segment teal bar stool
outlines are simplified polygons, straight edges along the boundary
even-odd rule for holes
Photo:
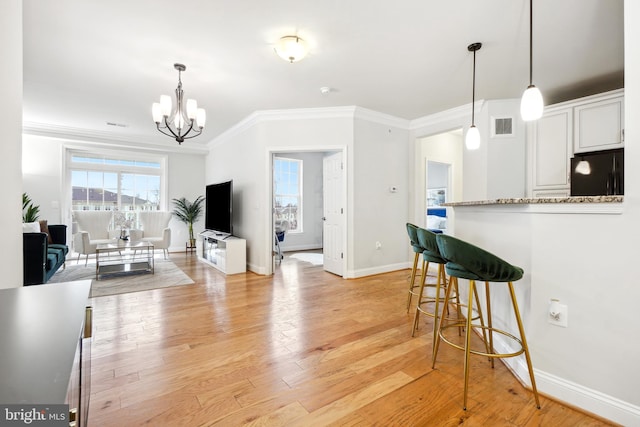
[[[434,317],[434,344],[435,341],[440,310],[439,306],[441,291],[447,288],[446,276],[444,266],[447,262],[440,255],[436,240],[436,234],[426,229],[417,228],[417,237],[419,245],[423,249],[422,253],[423,259],[423,268],[420,280],[418,295],[418,301],[416,307],[412,332],[413,337],[418,328],[420,313]],[[437,280],[435,285],[426,283],[426,277],[430,262],[438,264]],[[433,295],[425,295],[425,287],[435,288]],[[430,304],[435,304],[434,311],[429,311],[426,307]]]
[[[413,295],[417,295],[419,286],[415,283],[415,279],[417,274],[417,269],[419,258],[422,253],[424,249],[420,245],[418,241],[418,236],[417,231],[419,227],[415,225],[410,223],[406,223],[406,226],[412,248],[414,252],[414,259],[412,268],[407,301],[407,314],[409,311]],[[422,268],[424,271],[424,262]]]
[[[447,316],[445,320],[459,322],[463,317],[460,309],[466,305],[461,304],[458,296],[457,281],[447,283],[445,268],[446,260],[441,256],[437,241],[438,234],[426,229],[418,228],[417,233],[419,245],[423,248],[423,261],[425,266],[422,273],[412,332],[412,336],[414,336],[419,324],[420,313],[434,317],[433,340],[433,345],[435,346],[440,318]],[[438,264],[438,270],[436,285],[426,284],[426,272],[430,263],[434,263]],[[484,325],[477,292],[473,292],[476,300],[476,314],[472,316],[472,320],[479,320],[483,328]],[[447,290],[449,286],[453,286],[452,293],[449,294],[449,301],[440,308],[441,297]],[[432,295],[425,295],[425,288],[435,288]],[[451,314],[449,310],[450,305],[455,306],[455,314]],[[432,304],[435,306],[432,312],[427,307]],[[459,332],[464,328],[460,327]]]
[[[463,409],[466,410],[469,378],[469,361],[470,353],[489,357],[493,363],[494,358],[514,357],[524,353],[527,364],[536,405],[539,410],[540,403],[524,329],[512,283],[522,278],[523,270],[480,248],[456,238],[446,235],[437,235],[436,240],[441,256],[446,260],[445,269],[455,283],[460,278],[469,280],[469,303],[467,307],[467,316],[463,323],[452,323],[445,325],[441,321],[438,327],[437,339],[434,346],[433,367],[435,366],[439,344],[441,340],[454,347],[464,350],[464,398]],[[519,331],[520,338],[492,326],[491,313],[489,282],[504,282],[508,283],[511,300]],[[471,349],[471,330],[473,326],[471,322],[473,312],[471,302],[476,288],[475,281],[485,281],[487,317],[487,326],[479,326],[489,334],[488,352]],[[509,353],[495,353],[493,346],[493,332],[503,335],[519,344],[519,350]],[[465,326],[466,334],[463,347],[454,343],[445,336],[444,330],[449,327]],[[444,304],[449,304],[451,285],[446,292]]]

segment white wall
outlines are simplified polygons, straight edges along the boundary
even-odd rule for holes
[[[260,248],[264,241],[261,225],[262,216],[267,214],[269,207],[265,206],[265,201],[262,193],[261,184],[266,172],[264,164],[264,146],[258,137],[259,133],[256,127],[244,129],[225,139],[225,143],[218,144],[214,146],[210,145],[210,152],[205,161],[205,181],[206,185],[233,179],[233,235],[246,239],[248,269],[260,273],[260,268],[264,268],[266,260],[262,259]]]
[[[430,160],[427,163],[427,188],[432,189],[447,188],[449,184],[449,164],[439,162]]]
[[[286,153],[276,153],[276,156],[291,159],[303,160],[303,190],[302,217],[303,231],[294,233],[286,233],[284,241],[280,244],[283,251],[291,251],[315,249],[322,248],[323,226],[322,215],[323,217],[323,161],[324,153],[320,152],[290,152]]]
[[[22,178],[24,190],[31,198],[35,204],[40,206],[40,220],[47,220],[49,224],[63,224],[68,218],[68,214],[64,219],[61,209],[65,193],[62,189],[63,182],[63,151],[61,141],[24,134],[23,139],[22,162]]]
[[[64,155],[65,145],[104,148],[88,141],[84,142],[74,141],[35,135],[23,134],[23,155],[22,160],[23,170],[22,179],[24,191],[28,193],[36,204],[40,205],[40,219],[45,219],[51,224],[67,224],[71,233],[71,221],[70,212],[65,209],[69,202],[64,200],[68,191],[64,188]],[[199,195],[204,194],[205,170],[204,171],[205,157],[201,154],[154,151],[154,154],[164,154],[168,155],[167,170],[167,210],[173,210],[172,198],[184,197],[192,201]],[[174,218],[169,222],[172,230],[172,238],[170,251],[183,251],[188,238],[188,230],[186,225]],[[196,233],[204,228],[203,219],[193,226]],[[137,153],[145,153],[139,148],[130,148]]]
[[[407,167],[408,159],[408,122],[368,110],[352,107],[337,108],[264,112],[258,112],[210,144],[211,151],[207,161],[207,183],[231,178],[241,183],[242,194],[234,194],[235,202],[242,206],[243,215],[234,216],[234,234],[247,240],[249,269],[260,274],[269,274],[272,260],[271,251],[264,251],[272,242],[270,215],[271,204],[269,162],[271,153],[294,151],[343,151],[345,156],[347,203],[345,210],[347,231],[346,236],[346,262],[345,277],[354,277],[406,267],[406,234],[405,225],[408,215],[409,176]],[[391,185],[399,189],[395,194],[389,191]],[[380,242],[383,246],[377,251],[375,242]]]
[[[353,235],[353,248],[350,254],[348,268],[357,277],[398,269],[405,266],[407,245],[406,224],[409,213],[408,207],[409,181],[408,130],[386,123],[382,123],[362,118],[356,118],[354,132],[353,175],[354,179],[353,191],[348,198],[353,204],[353,223],[349,225]],[[390,187],[397,187],[397,192],[390,191]],[[381,247],[376,250],[376,242],[380,242]]]
[[[3,225],[3,242],[12,250],[7,250],[0,259],[0,267],[3,277],[0,283],[0,288],[22,287],[23,279],[21,214],[22,210],[21,157],[23,59],[22,52],[22,0],[6,0],[0,7],[0,40],[4,40],[0,48],[3,65],[0,69],[0,91],[2,95],[0,106],[0,115],[4,121],[3,131],[2,154],[0,158],[0,180],[3,184],[0,191],[0,197],[3,201],[3,208],[0,212],[0,221]]]
[[[167,171],[168,183],[168,210],[174,210],[173,199],[184,197],[192,203],[200,195],[205,196],[205,156],[200,154],[186,154],[173,152],[168,154],[168,167]],[[172,232],[170,251],[181,251],[185,249],[185,245],[189,239],[188,226],[174,217],[169,224]],[[202,216],[193,226],[195,237],[200,232],[204,230],[204,211]]]
[[[526,136],[525,125],[518,113],[520,104],[519,98],[509,100],[502,100],[488,101],[487,106],[488,122],[489,130],[487,140],[487,199],[525,197],[526,157],[525,159]],[[513,136],[492,136],[491,128],[494,117],[500,118],[507,117],[513,117]]]
[[[271,274],[273,260],[271,249],[273,242],[271,215],[272,204],[270,162],[273,153],[288,151],[300,151],[349,150],[353,143],[353,107],[346,109],[319,109],[264,112],[257,112],[209,144],[210,152],[206,159],[206,184],[230,179],[234,179],[234,235],[247,240],[247,259],[248,269],[259,274]]]

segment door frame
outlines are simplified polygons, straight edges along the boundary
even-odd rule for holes
[[[414,194],[413,197],[413,216],[412,221],[418,225],[426,226],[427,195],[427,165],[429,161],[447,164],[449,165],[448,190],[448,197],[449,201],[458,201],[462,196],[462,191],[464,183],[461,173],[464,159],[464,142],[461,134],[457,143],[458,147],[451,150],[456,150],[460,155],[459,162],[447,156],[435,155],[429,151],[428,143],[433,139],[441,135],[453,133],[463,132],[463,126],[456,126],[451,128],[446,128],[433,133],[424,134],[415,138],[414,147],[415,153],[413,177]],[[455,221],[455,212],[447,207],[447,213],[449,218],[447,226],[451,226],[451,234],[453,233]],[[459,179],[455,179],[456,175]]]
[[[349,214],[347,193],[348,185],[348,176],[349,164],[347,156],[347,147],[339,145],[334,146],[330,145],[325,145],[321,146],[301,146],[269,147],[266,151],[266,176],[264,182],[265,205],[267,213],[264,224],[264,240],[263,255],[266,261],[265,263],[266,267],[265,275],[273,275],[275,268],[275,256],[273,255],[274,235],[273,204],[273,159],[275,154],[281,154],[301,152],[314,152],[329,153],[342,152],[344,168],[343,169],[343,203],[344,207],[343,226],[343,251],[344,255],[343,262],[343,278],[347,278],[346,274],[349,254],[347,250],[349,246],[347,241],[348,235]]]

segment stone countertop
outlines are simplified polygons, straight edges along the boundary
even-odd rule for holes
[[[444,203],[442,206],[449,207],[472,206],[489,205],[511,205],[534,204],[569,204],[592,203],[622,203],[625,197],[621,195],[612,195],[610,196],[582,196],[564,197],[542,198],[505,198],[489,200]]]

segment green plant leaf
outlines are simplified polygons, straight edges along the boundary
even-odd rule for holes
[[[26,193],[22,193],[23,217],[23,222],[27,223],[28,222],[34,222],[38,221],[40,209],[39,205],[34,205],[31,199]]]
[[[181,221],[188,225],[189,229],[189,235],[190,239],[193,239],[193,223],[197,221],[202,214],[204,207],[203,205],[205,200],[204,196],[200,195],[192,203],[182,196],[182,198],[172,199],[174,206],[173,214]]]

